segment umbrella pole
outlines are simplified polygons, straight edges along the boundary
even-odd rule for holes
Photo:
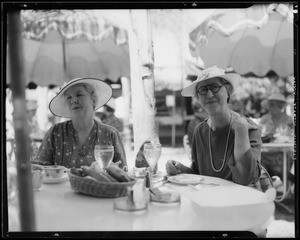
[[[65,68],[67,68],[66,64],[66,60],[65,45],[65,41],[63,36],[62,35],[63,40],[62,41],[62,46],[63,60],[64,77],[65,77],[64,81],[65,81],[69,80],[67,78],[67,71],[66,73],[67,69]]]
[[[9,49],[9,56],[11,71],[11,86],[13,97],[14,114],[13,115],[16,145],[16,157],[17,179],[19,202],[19,214],[21,231],[34,231],[35,229],[34,207],[33,200],[33,194],[30,159],[29,146],[30,148],[29,141],[28,126],[26,114],[25,93],[25,85],[23,61],[23,50],[21,33],[20,12],[19,10],[14,10],[8,14],[8,39],[10,48]]]

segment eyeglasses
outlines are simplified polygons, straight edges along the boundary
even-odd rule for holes
[[[215,84],[213,85],[209,85],[201,87],[195,92],[199,93],[201,95],[206,95],[208,91],[208,88],[211,92],[216,93],[217,93],[223,85],[219,85]]]

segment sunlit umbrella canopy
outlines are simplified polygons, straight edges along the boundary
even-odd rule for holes
[[[24,61],[26,77],[27,82],[34,82],[41,86],[47,86],[51,84],[60,85],[65,81],[78,77],[95,77],[116,82],[121,76],[130,77],[130,71],[129,50],[126,31],[117,27],[99,13],[95,14],[91,11],[81,10],[63,10],[41,11],[27,11],[22,12],[23,35]],[[10,74],[8,70],[8,84],[10,81]]]
[[[200,57],[203,61],[206,67],[216,65],[225,69],[230,67],[236,72],[242,75],[252,73],[259,77],[263,77],[271,71],[275,72],[279,77],[286,77],[294,73],[294,56],[293,51],[294,47],[293,22],[293,4],[270,4],[266,5],[258,4],[245,9],[227,9],[217,10],[211,15],[201,24],[190,33],[190,50],[193,57]]]

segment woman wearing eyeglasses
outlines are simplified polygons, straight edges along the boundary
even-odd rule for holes
[[[240,75],[232,73],[227,74],[221,69],[216,67],[212,67],[202,71],[200,76],[191,84],[182,90],[181,94],[185,97],[196,97],[203,109],[207,112],[209,117],[195,128],[191,145],[192,151],[192,163],[190,167],[185,166],[177,161],[169,160],[166,165],[167,174],[174,175],[181,173],[190,173],[217,177],[235,182],[239,184],[252,186],[260,189],[259,180],[261,169],[260,160],[262,143],[261,138],[261,133],[257,124],[229,108],[229,103],[230,97],[234,90],[238,87],[240,80]]]

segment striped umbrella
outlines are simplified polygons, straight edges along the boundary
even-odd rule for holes
[[[294,55],[293,14],[294,12],[292,4],[257,4],[245,9],[227,9],[217,10],[213,13],[201,24],[190,33],[190,51],[193,57],[201,58],[206,67],[216,65],[225,69],[230,67],[234,71],[242,75],[251,73],[259,77],[265,76],[271,71],[275,72],[278,76],[284,78],[294,73]]]
[[[48,11],[42,10],[36,11],[30,10],[26,10],[21,12],[21,19],[23,30],[24,63],[26,79],[26,83],[33,82],[40,86],[56,85],[60,85],[64,82],[77,77],[94,77],[113,82],[117,82],[121,76],[130,77],[130,64],[127,31],[118,27],[107,18],[102,16],[99,10],[96,15],[92,10],[54,10]],[[10,81],[10,72],[7,71],[8,84]]]

